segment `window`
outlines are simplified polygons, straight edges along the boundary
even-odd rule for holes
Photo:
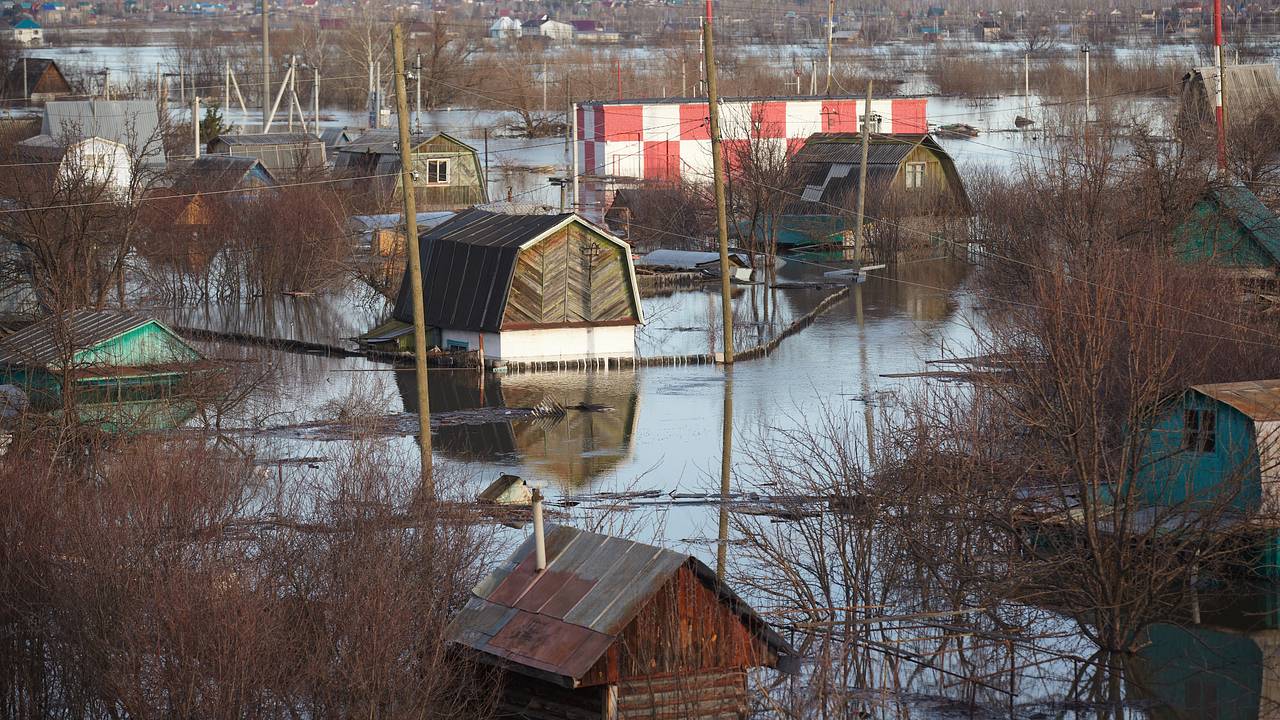
[[[451,339],[446,341],[446,350],[469,350],[469,342]]]
[[[1187,409],[1184,413],[1183,442],[1183,449],[1187,451],[1209,453],[1214,452],[1216,445],[1216,412],[1211,409]]]
[[[921,189],[924,185],[926,170],[926,163],[921,162],[906,163],[905,181],[906,180],[906,189]]]
[[[426,184],[449,184],[449,179],[450,161],[447,159],[428,159],[426,162]]]

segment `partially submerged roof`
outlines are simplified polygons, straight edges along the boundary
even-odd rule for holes
[[[1216,203],[1224,216],[1238,223],[1248,237],[1256,243],[1276,264],[1280,266],[1280,218],[1262,203],[1255,194],[1243,186],[1233,185],[1209,189],[1208,199]]]
[[[572,688],[587,674],[659,589],[686,564],[753,633],[779,655],[794,655],[794,651],[743,601],[703,563],[692,556],[657,547],[564,526],[553,526],[546,534],[546,569],[535,572],[533,539],[527,539],[512,556],[474,589],[472,597],[446,629],[446,640],[471,648],[513,669]]]
[[[666,249],[656,249],[635,260],[637,265],[647,266],[668,267],[690,270],[714,263],[718,265],[719,259],[719,252]],[[751,263],[746,253],[736,252],[729,252],[729,261],[741,267],[747,267]]]
[[[399,135],[397,130],[385,129],[371,129],[337,148],[337,152],[348,154],[398,154]],[[462,150],[474,152],[474,148],[444,132],[411,134],[410,139],[410,146],[416,149],[423,145],[441,140],[457,146]]]
[[[66,314],[48,317],[0,340],[0,364],[27,367],[59,367],[70,358],[144,326],[153,325],[174,338],[189,350],[189,358],[194,360],[199,355],[171,330],[155,319],[131,313],[111,310],[77,310]]]
[[[206,154],[174,168],[178,172],[173,184],[174,190],[183,193],[206,192],[227,192],[255,187],[274,185],[275,179],[257,158],[217,154]]]
[[[1193,390],[1231,406],[1254,421],[1280,421],[1280,379],[1267,380],[1212,384],[1192,386]]]

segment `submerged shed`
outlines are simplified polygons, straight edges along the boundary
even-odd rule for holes
[[[524,718],[725,718],[742,716],[747,711],[747,671],[758,666],[790,670],[796,652],[698,558],[657,547],[559,525],[546,534],[546,568],[540,571],[535,566],[535,544],[532,537],[473,590],[472,597],[446,631],[448,641],[480,661],[499,667],[503,674],[502,711]]]

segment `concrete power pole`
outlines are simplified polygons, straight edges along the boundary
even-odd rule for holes
[[[408,263],[410,274],[413,309],[416,384],[419,418],[421,473],[423,488],[428,498],[434,499],[435,491],[432,473],[432,446],[430,426],[427,365],[427,343],[424,315],[423,279],[416,221],[416,212],[406,84],[403,33],[402,26],[398,23],[393,26],[393,45],[395,68],[395,86],[399,135],[399,148],[401,164],[401,188],[404,206],[404,223],[406,231]]]
[[[417,134],[421,132],[421,123],[422,103],[421,99],[422,77],[421,52],[417,52],[415,56],[415,101],[414,130]]]
[[[827,39],[826,76],[826,80],[824,94],[828,96],[830,95],[832,68],[833,36],[833,29],[835,0],[829,0],[828,7]]]
[[[270,57],[269,34],[269,0],[261,0],[262,4],[261,11],[262,70],[262,98],[261,102],[263,117],[263,132],[268,132],[268,108],[270,101]]]
[[[703,28],[703,38],[706,75],[714,190],[717,218],[719,258],[721,281],[723,341],[723,362],[730,366],[734,361],[733,326],[729,267],[724,168],[719,120],[712,22],[712,0],[706,0],[705,20]]]
[[[199,117],[200,111],[200,99],[198,95],[193,93],[192,106],[192,119],[191,121],[193,133],[193,157],[198,160],[201,155],[200,121]]]

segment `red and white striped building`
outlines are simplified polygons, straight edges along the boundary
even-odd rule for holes
[[[633,179],[650,181],[709,180],[712,167],[707,105],[705,100],[684,99],[600,101],[577,105],[578,135],[578,172],[583,178]],[[867,101],[851,97],[798,97],[725,98],[721,102],[720,124],[726,157],[735,157],[734,146],[758,139],[796,149],[809,135],[819,132],[856,132]],[[927,133],[926,98],[890,98],[871,101],[872,131],[888,133]]]

